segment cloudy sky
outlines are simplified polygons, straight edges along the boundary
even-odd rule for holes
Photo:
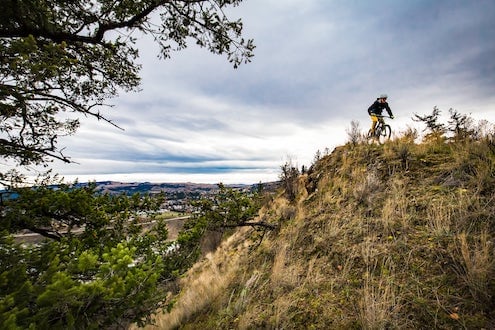
[[[124,94],[111,101],[115,106],[105,114],[125,130],[119,130],[105,123],[86,120],[76,135],[61,141],[66,147],[65,151],[77,164],[66,165],[54,163],[54,168],[67,179],[168,182],[249,183],[277,180],[281,166],[289,159],[300,166],[310,165],[317,151],[331,150],[349,140],[346,131],[353,120],[359,122],[364,132],[370,123],[366,110],[379,94],[388,93],[390,105],[396,118],[390,124],[397,133],[417,124],[411,120],[414,113],[429,114],[436,105],[446,114],[451,107],[478,119],[486,119],[495,124],[495,1],[491,0],[258,0],[245,0],[240,6],[228,11],[230,18],[243,18],[245,38],[255,38],[255,57],[251,63],[234,70],[225,57],[215,55],[194,46],[174,54],[170,60],[159,60],[151,40],[139,40],[142,69],[142,90],[138,93]]]

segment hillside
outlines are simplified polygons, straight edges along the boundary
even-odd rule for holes
[[[279,229],[262,236],[257,232],[244,228],[226,239],[216,252],[209,254],[183,277],[180,284],[181,289],[172,312],[158,315],[151,329],[389,329],[437,328],[442,329],[495,329],[495,254],[494,250],[495,218],[495,144],[492,136],[476,140],[447,141],[441,137],[417,144],[406,135],[383,145],[347,144],[315,162],[308,172],[299,177],[296,186],[297,195],[294,201],[287,200],[282,192],[261,210],[259,217],[279,225]]]

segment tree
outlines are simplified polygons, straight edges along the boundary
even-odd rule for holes
[[[421,122],[425,123],[426,127],[423,131],[430,131],[426,136],[427,139],[441,139],[446,132],[446,128],[444,124],[439,122],[439,118],[441,112],[438,107],[435,106],[432,111],[431,115],[425,115],[421,116],[417,114],[414,114],[415,118],[413,118],[414,121]]]
[[[137,36],[149,35],[159,44],[161,57],[169,59],[172,51],[184,49],[190,40],[216,54],[225,54],[235,68],[242,63],[250,61],[254,47],[253,41],[242,38],[242,21],[228,19],[224,13],[225,8],[238,5],[243,0],[142,0],[134,1],[88,0],[59,1],[49,0],[3,0],[0,15],[0,155],[21,165],[44,164],[55,159],[67,162],[72,161],[57,144],[59,136],[74,134],[79,126],[81,117],[91,117],[117,125],[106,118],[101,110],[106,100],[117,95],[119,91],[135,91],[140,83],[139,72],[140,66],[136,63],[139,53],[135,43]]]
[[[161,198],[134,195],[130,198],[122,195],[97,194],[95,184],[86,186],[62,185],[55,187],[42,186],[16,189],[17,196],[3,200],[0,216],[0,293],[0,323],[2,327],[27,329],[35,325],[40,328],[102,328],[112,325],[143,321],[160,306],[163,293],[161,282],[175,278],[170,265],[166,265],[164,261],[171,243],[167,241],[167,231],[164,222],[149,223],[143,235],[144,224],[140,222],[140,213],[145,210],[151,218],[161,203]],[[22,229],[37,233],[46,239],[24,246],[15,242],[7,233],[22,232]]]
[[[11,189],[0,201],[0,328],[16,329],[41,328],[91,328],[124,327],[132,322],[144,323],[161,306],[168,284],[184,272],[197,259],[197,245],[203,231],[201,222],[188,224],[179,236],[179,244],[168,241],[166,225],[160,220],[145,226],[140,222],[142,211],[152,218],[161,200],[152,196],[116,196],[97,192],[95,185],[62,184],[48,185],[48,179],[31,187],[20,187],[17,171],[0,173],[0,182]],[[240,4],[242,0],[139,0],[133,1],[87,0],[56,1],[52,0],[3,0],[0,15],[0,155],[5,163],[24,167],[32,164],[48,166],[51,160],[71,161],[58,144],[59,137],[76,133],[81,117],[91,117],[118,126],[106,118],[102,111],[107,100],[118,95],[119,91],[136,91],[140,83],[136,36],[150,35],[159,44],[162,58],[169,58],[172,51],[184,49],[190,40],[216,54],[225,54],[234,67],[250,60],[254,46],[251,40],[242,39],[242,24],[240,20],[232,21],[225,16],[223,9]],[[14,240],[12,234],[26,231],[39,233],[44,239],[33,245],[22,245]]]
[[[289,158],[284,165],[281,166],[281,172],[279,176],[284,190],[285,195],[289,201],[293,202],[296,199],[298,191],[298,178],[300,174],[298,168],[293,163],[291,159]],[[318,158],[322,155],[320,154]]]
[[[276,225],[261,221],[253,221],[261,206],[261,199],[262,193],[260,185],[257,192],[245,192],[238,189],[229,188],[222,184],[218,184],[219,190],[215,195],[213,199],[202,199],[195,204],[199,210],[195,220],[204,224],[206,229],[213,230],[249,226],[254,228],[275,229]]]
[[[454,141],[462,141],[475,135],[475,130],[474,128],[473,119],[467,115],[463,114],[456,110],[451,108],[449,111],[450,116],[450,120],[448,120],[448,127],[449,131],[453,133]]]
[[[356,146],[362,138],[362,135],[360,125],[358,121],[352,120],[351,123],[351,127],[347,129],[346,130],[349,140],[352,146]]]

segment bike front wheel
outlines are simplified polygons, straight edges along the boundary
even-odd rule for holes
[[[391,135],[391,127],[388,125],[384,125],[382,128],[378,137],[380,145],[381,144],[382,144],[390,139]]]

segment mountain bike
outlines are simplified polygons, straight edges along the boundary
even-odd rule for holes
[[[368,132],[367,136],[368,142],[372,142],[376,140],[379,144],[383,144],[386,141],[390,139],[391,135],[391,127],[387,124],[385,122],[383,118],[391,118],[391,117],[379,115],[375,115],[378,119],[374,132],[370,129]]]

